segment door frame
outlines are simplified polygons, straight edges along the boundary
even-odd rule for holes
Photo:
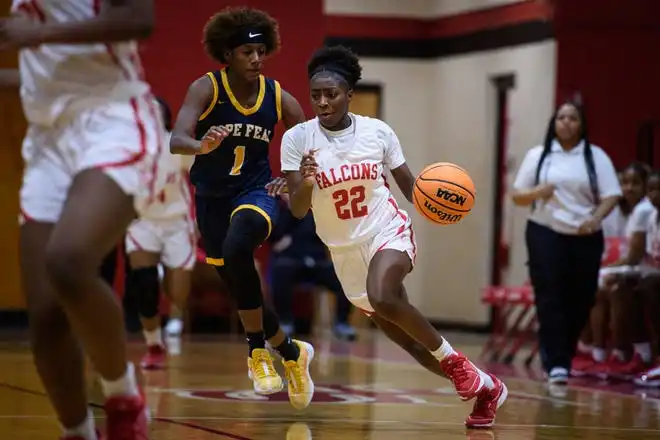
[[[354,87],[354,93],[358,93],[362,92],[369,93],[375,93],[378,97],[377,115],[375,116],[379,119],[383,119],[383,85],[376,83],[362,83],[364,84],[359,84]]]

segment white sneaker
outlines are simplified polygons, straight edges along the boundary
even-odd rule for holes
[[[183,326],[183,321],[180,319],[176,318],[168,320],[166,327],[166,332],[168,336],[179,336],[182,334]]]
[[[560,385],[567,384],[568,382],[569,373],[567,369],[560,367],[555,367],[551,369],[548,378],[548,383],[551,384]]]

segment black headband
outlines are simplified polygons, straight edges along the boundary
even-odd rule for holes
[[[266,35],[265,29],[253,27],[248,28],[242,28],[238,30],[228,39],[227,46],[228,50],[232,50],[242,45],[255,43],[258,44],[266,44]]]
[[[350,80],[351,74],[345,69],[341,65],[334,63],[326,63],[316,68],[311,74],[310,79],[316,75],[323,72],[330,72],[335,74],[339,76],[351,87],[355,86],[355,83]]]

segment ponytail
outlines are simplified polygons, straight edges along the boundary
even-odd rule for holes
[[[588,177],[593,199],[595,205],[600,205],[600,193],[599,189],[595,164],[593,156],[593,153],[590,142],[584,137],[584,157],[587,169]]]

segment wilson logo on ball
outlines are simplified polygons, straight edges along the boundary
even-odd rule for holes
[[[462,206],[467,202],[467,198],[459,194],[453,192],[444,188],[438,188],[437,193],[437,198]]]
[[[429,201],[425,200],[424,203],[424,208],[425,208],[432,213],[437,216],[438,220],[443,222],[454,223],[459,221],[462,219],[462,215],[456,214],[450,214],[442,211],[432,205]]]

